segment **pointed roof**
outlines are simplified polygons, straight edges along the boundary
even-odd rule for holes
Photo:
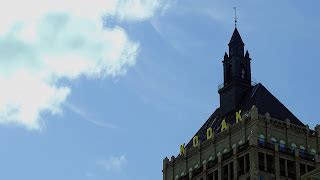
[[[240,106],[242,106],[242,109],[249,109],[254,105],[259,108],[258,109],[260,114],[265,114],[266,112],[270,113],[271,117],[277,118],[277,119],[285,121],[287,118],[290,119],[290,122],[296,125],[303,126],[305,125],[284,105],[274,96],[260,83],[258,84],[252,88],[251,92],[247,94],[243,101],[244,103]]]
[[[239,43],[244,44],[240,35],[236,27],[235,29],[232,36],[230,41],[229,44],[230,45],[232,43]]]
[[[259,114],[264,114],[267,112],[274,118],[278,119],[285,122],[287,118],[290,119],[290,122],[296,125],[300,126],[304,126],[304,124],[274,96],[260,83],[254,86],[253,86],[247,91],[242,100],[237,110],[245,111],[250,110],[254,104],[258,109]],[[199,136],[200,140],[205,140],[206,136],[206,131],[210,126],[215,132],[219,132],[221,121],[220,108],[217,108],[215,111],[208,119],[199,130],[199,131],[195,134]],[[187,148],[192,147],[192,138],[191,141],[187,144]],[[230,123],[235,123],[229,121],[227,120],[229,124]]]

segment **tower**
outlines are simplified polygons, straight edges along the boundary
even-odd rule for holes
[[[229,42],[229,54],[225,53],[223,61],[224,77],[224,82],[218,91],[220,95],[220,105],[204,123],[187,144],[183,143],[180,146],[180,155],[163,159],[163,180],[253,180],[264,179],[268,180],[277,179],[294,179],[298,180],[312,176],[320,171],[320,126],[318,125],[315,130],[309,129],[309,126],[304,124],[295,116],[274,96],[260,83],[255,85],[251,85],[251,74],[250,59],[248,51],[244,52],[244,44],[236,27]],[[178,132],[184,127],[177,127]]]
[[[244,44],[240,35],[237,28],[235,28],[232,36],[230,41],[228,45],[229,47],[229,55],[225,53],[223,61],[224,79],[223,86],[219,87],[220,101],[220,107],[223,114],[227,114],[237,110],[239,108],[238,106],[243,96],[251,87],[251,70],[250,63],[251,59],[248,52],[244,53]]]

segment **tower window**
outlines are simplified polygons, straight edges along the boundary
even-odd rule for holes
[[[228,66],[227,77],[227,81],[230,81],[232,76],[232,65],[230,65]]]
[[[241,64],[241,78],[244,79],[246,78],[246,71],[243,64]]]

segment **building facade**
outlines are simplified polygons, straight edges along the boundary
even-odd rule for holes
[[[223,59],[224,79],[224,83],[219,86],[220,101],[220,105],[188,143],[180,145],[180,154],[169,159],[166,157],[163,161],[163,180],[217,180],[254,179],[265,180],[274,179],[278,180],[283,179],[293,179],[299,180],[305,174],[312,171],[320,166],[320,160],[319,156],[320,148],[320,127],[318,124],[314,129],[310,129],[308,125],[305,125],[297,118],[275,97],[261,84],[252,83],[251,78],[251,59],[248,51],[244,52],[244,44],[236,27],[229,43],[229,52],[225,54]]]

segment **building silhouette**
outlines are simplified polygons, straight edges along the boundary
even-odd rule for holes
[[[301,179],[301,176],[311,171],[320,166],[320,160],[319,156],[320,148],[320,127],[318,124],[313,131],[308,125],[305,125],[296,117],[275,97],[261,84],[252,83],[251,78],[251,59],[248,51],[244,51],[244,44],[237,28],[235,28],[229,44],[229,52],[225,54],[223,59],[224,83],[219,86],[220,101],[220,105],[188,143],[180,145],[180,155],[163,159],[163,180],[186,180],[190,179],[199,180],[224,180],[243,179],[247,180],[251,179],[268,180],[274,179],[278,180],[283,179]]]

